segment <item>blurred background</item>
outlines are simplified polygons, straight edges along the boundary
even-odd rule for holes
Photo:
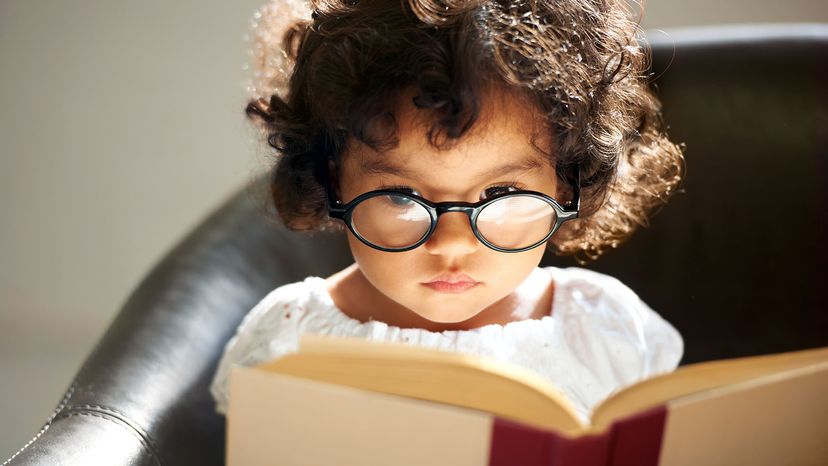
[[[233,2],[82,0],[76,2],[0,0],[0,420],[0,462],[10,456],[36,433],[59,400],[70,381],[133,288],[160,258],[221,201],[268,166],[269,158],[243,117],[250,19],[262,0],[242,0]],[[770,1],[650,0],[642,25],[650,30],[733,23],[828,22],[828,7],[823,0]]]

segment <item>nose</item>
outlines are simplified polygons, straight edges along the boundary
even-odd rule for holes
[[[449,212],[440,215],[435,230],[423,246],[430,254],[441,255],[460,255],[473,253],[482,245],[473,232],[467,215],[461,212]]]

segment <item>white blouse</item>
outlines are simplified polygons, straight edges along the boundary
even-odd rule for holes
[[[675,370],[683,354],[683,341],[676,329],[645,304],[630,288],[611,276],[579,267],[559,268],[549,266],[539,270],[550,273],[555,284],[551,314],[541,318],[487,325],[473,329],[436,332],[423,329],[394,327],[377,320],[362,322],[350,317],[337,308],[327,290],[325,278],[311,276],[302,281],[284,285],[270,292],[244,317],[235,334],[227,343],[210,388],[218,412],[226,415],[228,396],[228,375],[233,365],[251,366],[298,350],[299,335],[309,333],[359,337],[374,341],[398,342],[452,351],[484,355],[519,365],[539,373],[553,383],[573,405],[585,421],[595,406],[619,389],[648,377]]]

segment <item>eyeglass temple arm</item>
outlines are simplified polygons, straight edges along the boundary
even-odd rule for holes
[[[336,162],[334,159],[330,159],[322,171],[322,177],[324,182],[324,186],[329,216],[333,218],[342,218],[346,210],[341,207],[341,202],[337,199],[335,199],[331,184],[331,169],[336,173]]]
[[[571,207],[568,210],[569,211],[575,212],[576,219],[580,210],[580,186],[581,182],[580,175],[580,164],[576,164],[574,172],[575,171],[573,183],[573,200],[566,204]]]

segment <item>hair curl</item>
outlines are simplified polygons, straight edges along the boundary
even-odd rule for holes
[[[567,176],[576,164],[581,167],[581,216],[567,223],[550,240],[559,255],[572,254],[581,262],[595,258],[624,241],[675,192],[683,176],[684,160],[681,149],[663,134],[659,101],[647,86],[648,50],[624,0],[311,0],[309,6],[289,0],[273,0],[256,12],[254,24],[254,76],[245,113],[259,127],[277,156],[271,175],[271,197],[285,226],[298,230],[341,228],[327,217],[324,181],[329,158],[339,159],[350,137],[379,150],[396,145],[393,117],[387,110],[389,99],[404,88],[413,86],[417,92],[413,104],[434,114],[428,136],[434,147],[442,147],[460,138],[473,126],[479,114],[481,94],[488,85],[497,84],[525,94],[538,104],[553,134],[556,170],[564,186],[572,185]]]

